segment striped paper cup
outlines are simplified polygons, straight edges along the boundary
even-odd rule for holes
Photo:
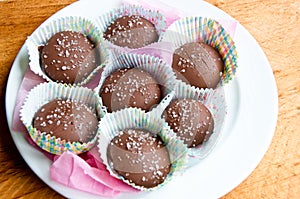
[[[99,120],[106,114],[105,107],[101,106],[101,101],[98,95],[91,90],[83,87],[72,87],[68,85],[64,84],[60,84],[53,82],[48,83],[42,83],[38,85],[31,90],[27,96],[23,105],[20,111],[20,116],[21,120],[27,129],[29,134],[31,138],[39,147],[48,152],[59,155],[66,151],[69,151],[78,154],[87,151],[95,145],[97,138],[96,134],[88,143],[76,142],[70,142],[54,136],[50,135],[50,132],[42,132],[33,127],[33,119],[37,111],[45,104],[53,100],[57,99],[68,100],[73,101],[77,103],[81,103],[85,105],[94,112]]]
[[[238,66],[237,62],[238,58],[236,47],[234,42],[232,38],[229,33],[228,34],[218,21],[209,18],[201,17],[185,17],[173,23],[162,36],[160,41],[171,42],[174,46],[174,50],[185,44],[193,42],[202,42],[206,44],[211,46],[217,50],[221,56],[224,63],[224,69],[222,73],[220,82],[217,86],[222,86],[229,82],[235,76],[236,70]]]

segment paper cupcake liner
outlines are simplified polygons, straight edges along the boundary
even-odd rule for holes
[[[55,34],[59,32],[68,30],[70,31],[74,31],[82,33],[88,37],[96,46],[95,48],[98,50],[101,64],[94,69],[83,81],[73,84],[76,85],[83,85],[88,83],[99,71],[99,70],[105,66],[106,59],[108,58],[109,54],[108,50],[105,47],[102,35],[96,26],[91,20],[81,17],[75,17],[71,16],[69,17],[59,18],[41,26],[26,40],[26,44],[28,49],[29,57],[29,65],[31,70],[36,74],[40,76],[44,79],[49,82],[54,81],[48,77],[42,69],[40,62],[40,53],[38,49],[40,46],[44,46],[51,37]]]
[[[134,5],[124,5],[119,8],[111,10],[111,11],[96,18],[95,19],[96,24],[98,25],[101,32],[104,33],[109,25],[115,20],[120,17],[122,16],[126,16],[137,15],[142,17],[153,23],[157,31],[159,36],[166,30],[167,26],[166,22],[166,18],[162,14],[157,11],[153,11],[148,9],[144,9],[143,7]],[[132,50],[131,48],[118,46],[106,40],[105,41],[105,42],[107,46],[110,50],[116,50],[123,51],[127,52]],[[145,47],[140,48],[141,49]]]
[[[112,57],[115,57],[121,54],[128,53],[137,54],[144,55],[142,54],[153,56],[163,60],[169,65],[171,66],[173,57],[173,44],[172,44],[169,42],[155,42],[157,43],[153,43],[141,48],[137,49],[129,49],[125,50],[122,48],[117,48],[110,51],[112,55]]]
[[[53,154],[61,154],[66,151],[69,151],[78,154],[87,151],[95,145],[97,138],[97,136],[87,143],[73,142],[69,142],[65,140],[62,140],[44,132],[41,132],[32,126],[32,122],[35,114],[43,105],[52,100],[57,99],[62,99],[74,101],[79,102],[84,104],[88,107],[96,112],[98,118],[102,118],[105,114],[105,108],[101,105],[101,101],[98,95],[91,90],[83,87],[71,87],[65,84],[60,84],[52,82],[40,84],[32,89],[27,96],[23,105],[20,111],[20,116],[21,120],[27,129],[30,136],[35,143],[44,150],[49,152]]]
[[[147,114],[151,114],[155,117],[160,117],[163,113],[164,111],[171,102],[174,97],[175,93],[175,91],[172,91],[166,95],[157,106],[152,109],[152,110],[147,113]]]
[[[104,69],[100,80],[98,85],[95,89],[95,92],[98,93],[101,91],[101,88],[106,78],[113,72],[119,69],[126,68],[138,68],[143,70],[147,72],[152,75],[152,77],[156,79],[157,83],[163,87],[162,91],[164,98],[172,91],[173,91],[176,85],[176,78],[175,74],[169,65],[168,65],[162,60],[158,58],[152,56],[146,55],[141,55],[129,53],[125,53],[116,55],[112,53],[111,56],[111,60],[108,61],[107,65]]]
[[[226,104],[224,88],[223,87],[219,87],[215,89],[204,89],[192,88],[185,84],[179,84],[175,90],[175,94],[172,100],[179,99],[186,99],[186,98],[198,100],[208,108],[211,113],[214,120],[214,127],[213,132],[208,139],[208,140],[197,146],[193,148],[189,148],[188,152],[189,156],[201,159],[205,158],[213,149],[217,143],[221,136],[222,131],[222,127],[224,123],[226,117],[226,113],[227,109]]]
[[[145,191],[150,191],[155,190],[163,186],[169,182],[174,176],[181,173],[186,166],[188,158],[186,145],[181,140],[177,138],[176,134],[172,131],[168,125],[164,120],[159,117],[156,117],[152,114],[148,114],[141,110],[136,108],[128,108],[113,113],[109,113],[100,121],[99,128],[98,146],[101,157],[104,163],[109,171],[111,175],[122,180],[128,184],[140,190]],[[147,188],[140,186],[134,184],[130,182],[123,177],[114,172],[110,167],[108,163],[107,156],[107,148],[110,142],[114,137],[118,135],[120,131],[127,129],[144,129],[148,131],[153,133],[157,133],[165,144],[169,152],[170,160],[172,164],[170,172],[166,178],[164,182],[155,187],[151,188]]]
[[[174,50],[179,47],[186,43],[195,42],[203,42],[217,49],[221,56],[223,60],[224,64],[224,68],[220,83],[218,84],[221,86],[227,83],[232,79],[236,72],[237,66],[238,68],[237,61],[238,57],[235,44],[232,38],[229,33],[227,33],[220,23],[214,20],[209,18],[199,17],[187,17],[179,20],[173,23],[161,37],[160,41],[170,42],[174,44]]]

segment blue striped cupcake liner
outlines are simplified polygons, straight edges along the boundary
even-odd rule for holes
[[[235,43],[229,33],[226,32],[226,31],[219,22],[213,19],[202,17],[192,17],[188,17],[182,18],[176,21],[170,26],[168,28],[165,33],[161,36],[160,41],[169,42],[173,43],[174,47],[174,50],[183,45],[187,43],[194,42],[203,42],[215,48],[220,54],[223,60],[224,64],[224,68],[219,85],[217,86],[222,86],[229,82],[234,76],[236,72],[238,65],[238,54],[236,48]]]

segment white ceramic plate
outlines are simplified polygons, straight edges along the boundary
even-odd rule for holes
[[[236,44],[239,55],[239,66],[236,78],[227,85],[225,91],[228,104],[228,116],[224,125],[222,138],[210,155],[200,162],[191,167],[182,175],[177,177],[161,189],[149,193],[129,194],[120,194],[117,198],[160,198],[164,197],[187,198],[218,198],[229,192],[239,184],[253,171],[260,161],[265,153],[272,139],[275,129],[277,118],[278,107],[277,90],[273,74],[270,66],[262,50],[254,39],[247,31],[244,27],[238,24],[234,39]],[[100,197],[76,190],[68,188],[51,180],[49,174],[50,161],[41,153],[28,144],[23,134],[11,130],[12,137],[17,147],[24,159],[34,172],[47,184],[56,191],[68,198],[95,198],[99,199]],[[19,87],[27,66],[28,66],[28,57],[26,47],[23,46],[19,52],[12,66],[7,84],[6,101],[6,110],[8,122],[10,129],[12,121],[14,108]],[[118,5],[119,1],[108,1],[91,0],[87,1],[79,1],[65,8],[53,15],[50,19],[66,15],[78,15],[92,17],[103,13]],[[233,19],[230,16],[217,8],[203,1],[197,0],[164,0],[164,2],[178,9],[183,9],[193,15],[217,18]]]

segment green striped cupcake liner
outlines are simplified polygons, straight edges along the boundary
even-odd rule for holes
[[[188,156],[188,149],[182,140],[178,139],[175,133],[173,132],[165,121],[159,117],[156,116],[150,112],[146,113],[146,112],[136,108],[128,108],[115,112],[106,114],[104,118],[100,121],[99,128],[100,133],[98,135],[98,146],[101,158],[112,176],[122,180],[126,183],[132,186],[137,189],[144,191],[152,191],[164,186],[175,176],[182,173],[187,166]],[[142,129],[146,130],[151,133],[159,135],[166,146],[168,150],[170,156],[170,160],[172,164],[170,172],[166,178],[164,182],[155,187],[151,188],[146,188],[135,184],[130,182],[123,177],[114,172],[108,163],[107,156],[107,148],[110,142],[113,138],[119,134],[119,132],[128,129]]]
[[[237,63],[238,59],[238,55],[235,44],[231,36],[225,30],[219,22],[213,19],[202,17],[192,17],[188,17],[182,18],[172,24],[161,37],[159,41],[169,42],[173,43],[175,49],[174,50],[186,43],[195,42],[203,42],[215,48],[220,54],[223,60],[225,68],[224,68],[219,86],[222,86],[229,82],[234,76],[236,72],[238,65]]]
[[[62,31],[74,31],[79,32],[83,34],[89,38],[95,45],[99,53],[100,59],[101,64],[94,69],[83,81],[73,84],[78,86],[86,84],[104,67],[109,56],[109,52],[105,46],[102,34],[99,30],[95,23],[88,19],[83,17],[71,16],[65,16],[67,17],[59,18],[55,19],[47,23],[42,24],[38,29],[34,31],[30,37],[26,41],[26,45],[28,50],[29,58],[29,65],[31,70],[36,74],[40,76],[48,82],[52,82],[53,80],[47,76],[41,67],[40,60],[40,56],[39,47],[44,46],[51,37],[55,34]]]
[[[46,132],[41,132],[32,126],[32,122],[35,114],[43,105],[55,99],[62,99],[74,101],[85,104],[89,108],[94,111],[99,119],[103,117],[106,113],[106,109],[101,105],[101,101],[98,95],[91,90],[87,88],[74,86],[75,87],[70,86],[66,84],[62,84],[53,82],[47,83],[42,83],[33,88],[26,97],[25,101],[20,111],[20,116],[21,120],[27,129],[30,136],[33,141],[41,148],[46,151],[50,153],[59,155],[66,151],[69,151],[78,154],[89,150],[95,145],[97,140],[97,136],[87,143],[73,142],[68,142],[59,138],[52,136]]]

